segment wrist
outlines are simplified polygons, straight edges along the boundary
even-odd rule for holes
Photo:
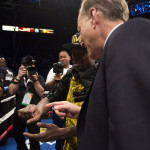
[[[15,84],[20,84],[21,80],[21,78],[17,76],[18,77],[15,77],[12,83]]]
[[[20,80],[22,80],[20,79],[24,76],[20,74],[19,74],[15,77]]]
[[[63,139],[72,137],[77,135],[76,128],[76,126],[72,126],[63,128],[58,129],[60,130],[60,139]]]
[[[20,82],[16,81],[18,82],[14,81],[12,83],[14,84],[19,85]]]
[[[16,76],[18,77],[14,78],[18,81],[21,81],[21,77]]]
[[[37,105],[37,106],[39,110],[41,115],[45,114],[46,113],[51,109],[44,106],[49,103],[49,99],[46,97],[42,99]]]

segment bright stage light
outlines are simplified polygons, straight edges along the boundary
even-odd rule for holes
[[[2,30],[5,31],[9,31],[24,32],[30,32],[41,33],[50,34],[54,34],[54,30],[52,29],[44,29],[36,28],[22,27],[14,26],[2,25]]]

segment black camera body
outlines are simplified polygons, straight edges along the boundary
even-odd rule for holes
[[[29,73],[29,75],[33,75],[36,74],[37,70],[36,67],[28,66],[27,65],[26,69]]]
[[[63,73],[63,68],[64,68],[62,63],[60,62],[56,63],[54,63],[53,66],[53,72],[57,74],[59,74]]]

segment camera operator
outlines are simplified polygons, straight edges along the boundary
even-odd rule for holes
[[[25,138],[23,135],[24,130],[25,132],[26,125],[29,131],[33,133],[39,133],[40,131],[38,127],[36,126],[36,122],[32,124],[26,124],[26,120],[19,117],[17,113],[18,110],[25,107],[27,105],[32,104],[36,104],[40,101],[44,94],[45,83],[43,77],[39,75],[38,74],[34,65],[35,61],[32,56],[27,56],[22,59],[22,63],[19,69],[18,74],[14,79],[9,89],[10,94],[12,94],[16,93],[16,108],[14,120],[14,137],[17,144],[17,149],[20,150],[27,150],[27,148],[25,144]],[[40,146],[39,142],[36,142],[30,139],[30,150],[40,150]]]
[[[0,137],[3,134],[12,123],[13,121],[12,122],[13,118],[13,116],[12,114],[9,118],[5,119],[4,115],[5,115],[10,111],[12,110],[15,104],[14,100],[8,100],[4,102],[3,100],[10,99],[8,98],[12,95],[9,94],[9,86],[14,77],[14,75],[12,71],[7,67],[5,58],[1,57],[0,58],[0,119],[3,118],[2,120],[4,121],[0,122]],[[8,135],[7,135],[0,141],[0,145],[5,145],[7,143]]]
[[[47,90],[50,90],[54,88],[57,83],[57,81],[61,80],[61,77],[66,74],[67,70],[73,66],[71,65],[70,64],[70,60],[71,60],[70,56],[68,52],[63,50],[64,51],[60,51],[59,56],[59,61],[58,63],[54,63],[53,66],[53,67],[49,72],[47,76],[46,82],[46,86]],[[62,68],[63,66],[63,70]]]

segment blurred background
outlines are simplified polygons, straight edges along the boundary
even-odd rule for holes
[[[6,57],[8,67],[16,73],[17,73],[18,69],[20,65],[22,57],[28,55],[32,55],[36,61],[36,66],[38,70],[39,74],[46,78],[48,72],[52,66],[52,64],[58,61],[58,53],[63,49],[62,45],[66,43],[71,42],[71,36],[77,32],[77,20],[78,12],[80,5],[80,0],[0,0],[0,57]],[[141,17],[150,18],[150,1],[142,0],[127,0],[130,10],[130,18],[137,17]],[[2,25],[17,26],[14,31],[6,31],[2,30]],[[50,29],[54,31],[52,34],[46,33],[40,33],[39,31],[45,32],[41,29]],[[29,32],[27,28],[32,28],[34,31]],[[19,28],[19,32],[15,30],[17,29]],[[38,30],[38,33],[34,32]]]

